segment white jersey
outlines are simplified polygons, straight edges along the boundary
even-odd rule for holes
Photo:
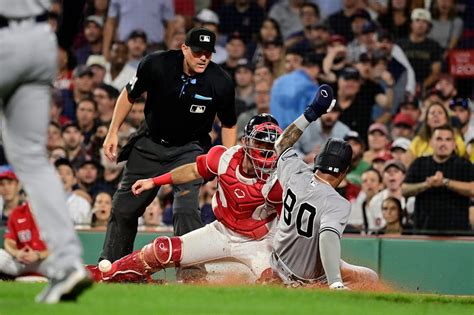
[[[283,189],[283,209],[279,221],[273,244],[274,252],[271,263],[273,267],[281,266],[295,276],[303,280],[313,280],[325,275],[319,256],[319,234],[323,231],[329,230],[341,236],[349,218],[351,206],[349,202],[337,193],[333,187],[315,178],[313,171],[302,160],[294,149],[290,148],[281,155],[278,161],[277,172],[278,178]]]

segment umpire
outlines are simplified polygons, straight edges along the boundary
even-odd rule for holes
[[[236,116],[234,102],[234,87],[232,79],[217,65],[210,60],[213,52],[216,38],[214,33],[204,28],[194,28],[187,33],[185,42],[180,49],[150,54],[141,61],[136,75],[125,87],[118,98],[109,130],[103,145],[105,155],[111,160],[115,161],[118,141],[118,130],[130,111],[135,100],[146,92],[145,120],[143,125],[120,152],[117,161],[128,160],[118,189],[113,198],[112,214],[109,221],[101,258],[114,261],[132,252],[138,224],[138,219],[157,194],[158,187],[134,197],[130,188],[136,180],[161,175],[181,165],[194,162],[197,156],[206,152],[211,146],[210,133],[216,114],[222,124],[222,141],[225,146],[233,146],[236,140]],[[175,235],[180,236],[203,226],[198,205],[198,196],[201,179],[190,183],[174,186],[173,222]],[[179,270],[178,277],[187,278]]]

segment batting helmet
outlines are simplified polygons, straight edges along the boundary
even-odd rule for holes
[[[320,153],[315,157],[314,165],[315,169],[319,169],[327,171],[334,173],[339,173],[343,172],[350,166],[352,157],[352,147],[348,143],[341,139],[334,138],[330,138],[326,143],[324,147]]]

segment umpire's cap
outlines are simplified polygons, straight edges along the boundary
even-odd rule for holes
[[[191,47],[193,52],[197,52],[206,51],[215,52],[215,48],[214,48],[216,40],[216,35],[211,31],[205,28],[192,28],[186,35],[185,41],[185,45]]]
[[[319,169],[327,171],[334,173],[339,173],[343,172],[350,166],[352,157],[352,147],[345,141],[341,139],[334,138],[330,138],[326,143],[322,151],[316,156],[314,164],[315,169]]]

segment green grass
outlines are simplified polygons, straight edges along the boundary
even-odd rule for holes
[[[474,315],[474,298],[399,294],[364,293],[356,292],[331,292],[327,290],[289,289],[278,287],[254,286],[242,287],[193,286],[187,285],[142,285],[102,284],[96,285],[81,296],[78,302],[63,303],[56,305],[38,305],[33,302],[35,296],[45,284],[35,284],[0,282],[0,315],[17,315],[90,314],[94,315],[105,314],[115,315],[124,314],[162,315],[169,314],[273,314],[321,314],[340,315],[399,314],[408,315],[437,314]]]

